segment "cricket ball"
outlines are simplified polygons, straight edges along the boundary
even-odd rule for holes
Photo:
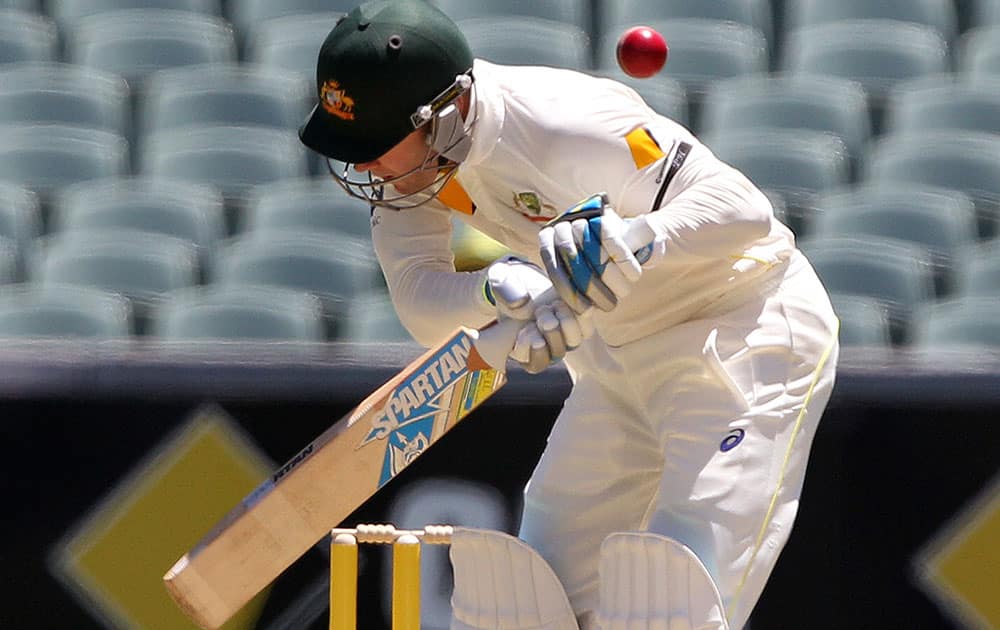
[[[616,50],[617,61],[620,67],[627,75],[638,78],[648,78],[660,71],[666,62],[668,54],[668,46],[663,36],[655,30],[647,26],[635,26],[626,30],[618,40]]]

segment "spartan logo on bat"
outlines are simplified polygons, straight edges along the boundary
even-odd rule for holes
[[[394,476],[419,456],[428,447],[430,442],[427,436],[423,432],[419,432],[411,438],[408,439],[400,433],[396,433],[394,437],[400,444],[390,443],[391,473]]]

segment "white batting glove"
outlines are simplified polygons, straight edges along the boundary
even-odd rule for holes
[[[630,222],[646,218],[622,219],[610,206],[605,195],[597,194],[583,201],[546,224],[539,233],[540,254],[548,275],[561,298],[577,313],[584,313],[590,305],[609,312],[629,293],[642,274],[642,265],[653,251],[654,245],[641,251],[642,261],[631,251],[624,238]]]
[[[589,315],[576,315],[561,299],[539,307],[533,320],[526,322],[519,332],[513,349],[510,355],[524,370],[532,374],[540,372],[564,357],[568,351],[575,349],[595,331]]]
[[[521,320],[533,319],[536,308],[540,306],[538,299],[552,284],[543,270],[535,264],[513,256],[504,256],[487,267],[484,288],[484,298],[497,308],[498,316]]]

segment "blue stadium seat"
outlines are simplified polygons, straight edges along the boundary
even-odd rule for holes
[[[130,300],[138,332],[144,333],[149,314],[165,293],[198,283],[197,253],[189,242],[164,236],[134,231],[119,231],[103,230],[62,232],[42,239],[32,257],[29,274],[29,280],[46,285],[54,283],[96,288],[122,294]]]
[[[770,74],[766,76],[742,77],[718,81],[705,96],[699,133],[717,135],[749,129],[809,129],[831,133],[843,141],[853,160],[858,161],[871,136],[871,123],[864,89],[859,83],[838,77]]]
[[[276,70],[244,64],[226,63],[188,66],[157,71],[148,78],[142,98],[141,112],[143,132],[148,133],[205,124],[226,125],[255,125],[294,130],[304,121],[309,109],[309,100],[314,94],[314,85],[300,77],[287,75]]]
[[[74,183],[98,178],[125,175],[128,169],[128,146],[126,140],[117,134],[97,129],[63,125],[9,125],[0,126],[0,179],[26,187],[41,195],[43,203],[60,187]]]
[[[888,314],[884,306],[876,299],[864,296],[839,293],[832,293],[830,297],[834,310],[840,321],[839,339],[842,346],[859,346],[887,348],[891,346],[890,326]]]
[[[221,250],[214,283],[222,285],[274,286],[306,291],[315,295],[322,300],[328,327],[328,335],[340,334],[339,322],[345,317],[351,300],[375,288],[372,274],[377,265],[369,246],[365,243],[301,233],[274,234],[264,239],[253,232],[235,239]]]
[[[249,28],[245,45],[244,60],[253,63],[287,72],[294,73],[311,81],[315,81],[316,64],[320,47],[342,13],[334,12],[307,14],[295,14],[263,21]]]
[[[980,351],[988,349],[1000,349],[1000,300],[995,297],[966,297],[926,305],[916,313],[914,329],[914,346],[920,349],[931,351],[952,350],[965,348]]]
[[[0,182],[0,237],[9,240],[11,245],[16,248],[16,273],[17,277],[23,277],[26,272],[24,256],[33,240],[41,234],[41,211],[38,198],[33,192],[23,187],[7,183]]]
[[[543,2],[536,0],[478,0],[474,3],[467,0],[430,0],[453,20],[458,21],[472,18],[518,16],[567,23],[589,33],[591,29],[591,0],[547,0]]]
[[[833,294],[859,295],[875,299],[886,309],[890,324],[890,337],[894,345],[907,344],[911,338],[909,329],[914,311],[933,299],[933,281],[931,264],[927,253],[920,247],[890,238],[866,237],[847,238],[811,239],[801,241],[800,245],[827,289]]]
[[[393,343],[414,342],[413,338],[400,321],[392,302],[387,292],[375,292],[351,301],[339,340],[345,341],[375,343]]]
[[[816,203],[817,212],[809,233],[816,239],[864,236],[892,238],[914,243],[927,251],[934,269],[937,296],[949,294],[954,290],[956,267],[962,264],[965,252],[974,245],[978,238],[975,205],[969,197],[958,191],[934,188],[920,188],[909,185],[877,185],[859,186],[818,196]]]
[[[687,92],[690,124],[696,129],[699,125],[701,104],[708,89],[715,81],[726,78],[768,73],[770,63],[767,43],[760,31],[746,25],[716,20],[691,18],[667,20],[650,20],[647,25],[661,32],[669,44],[670,51],[665,74],[680,82]],[[613,28],[604,32],[598,49],[597,68],[607,70],[616,68],[615,45],[620,32]]]
[[[46,0],[47,14],[65,27],[72,27],[79,19],[103,13],[120,10],[135,9],[150,9],[184,11],[219,16],[221,12],[220,0]]]
[[[774,42],[774,27],[770,0],[616,0],[600,3],[603,28],[621,32],[629,26],[643,24],[652,21],[667,21],[692,18],[726,21],[745,25],[756,29],[762,34],[772,50]]]
[[[325,340],[323,313],[320,300],[307,292],[270,287],[225,286],[210,285],[185,289],[168,294],[155,311],[151,325],[150,335],[164,339],[182,340],[225,339],[231,340],[248,339],[278,341],[320,342]]]
[[[104,339],[128,338],[132,330],[132,315],[128,300],[119,294],[86,287],[54,284],[28,284],[0,287],[0,337],[15,338],[81,338]]]
[[[970,249],[965,257],[965,264],[957,269],[957,293],[962,296],[974,297],[978,296],[1000,299],[1000,239],[994,239],[979,243],[974,247]]]
[[[106,130],[128,138],[131,122],[131,108],[129,87],[122,77],[94,69],[72,64],[48,62],[22,62],[0,66],[0,124],[13,123],[47,123],[75,125]]]
[[[475,56],[500,64],[525,65],[539,65],[584,70],[591,69],[593,57],[588,33],[579,27],[567,23],[522,16],[496,16],[490,17],[471,18],[459,21],[458,25],[466,37]]]
[[[964,33],[960,39],[956,63],[956,71],[963,75],[976,79],[983,77],[1000,78],[1000,24],[975,28]]]
[[[222,192],[227,204],[227,229],[232,230],[240,208],[254,187],[288,178],[304,177],[309,173],[305,149],[293,131],[256,126],[203,126],[187,128],[183,134],[168,130],[151,134],[143,145],[140,172],[144,175],[157,178],[162,177],[215,186]]]
[[[204,273],[211,273],[216,245],[226,234],[222,196],[215,187],[168,179],[112,178],[85,182],[64,188],[53,201],[50,232],[120,230],[134,230],[178,238],[191,243],[198,253],[199,267]]]
[[[815,195],[846,185],[850,175],[847,149],[838,137],[824,132],[801,129],[772,129],[760,128],[722,133],[707,133],[702,135],[703,141],[720,159],[740,170],[764,191],[781,196],[786,206],[786,224],[798,234],[803,234],[815,209]]]
[[[958,32],[956,7],[953,0],[784,0],[785,26],[791,29],[801,27],[847,20],[873,19],[915,23],[935,29],[947,41],[951,41]]]
[[[928,131],[884,136],[874,143],[867,158],[863,180],[874,184],[889,183],[900,185],[935,186],[960,191],[970,196],[977,205],[980,238],[989,238],[997,234],[997,223],[1000,219],[1000,137],[977,133],[956,131]]]
[[[68,60],[73,63],[97,68],[124,76],[132,84],[140,83],[152,72],[165,68],[206,63],[233,62],[237,60],[237,49],[232,26],[220,17],[199,13],[153,9],[125,9],[94,15],[79,19],[70,30],[66,47]]]
[[[806,26],[790,29],[784,46],[780,68],[788,73],[830,75],[859,81],[868,93],[874,133],[880,133],[884,101],[889,91],[899,81],[950,71],[949,46],[935,28],[914,23],[885,20],[846,20]]]
[[[283,17],[325,13],[331,16],[338,16],[348,12],[361,3],[355,0],[225,0],[225,14],[242,35],[250,33],[263,23],[270,20]],[[324,20],[327,31],[332,30],[335,18],[331,21]]]
[[[57,25],[47,16],[33,12],[15,9],[0,9],[0,64],[16,62],[35,61],[44,62],[57,60],[59,56],[59,35]]]
[[[349,197],[329,178],[307,178],[287,180],[256,188],[248,199],[240,230],[242,232],[276,233],[287,232],[311,232],[331,238],[340,237],[370,241],[370,208],[366,202]]]
[[[993,79],[984,78],[976,81],[956,80],[955,74],[946,74],[899,83],[891,93],[886,105],[884,133],[910,133],[931,130],[962,130],[1000,134],[1000,75]]]

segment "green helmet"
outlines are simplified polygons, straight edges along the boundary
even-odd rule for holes
[[[347,163],[369,162],[382,155],[429,119],[427,106],[453,86],[457,77],[472,70],[473,57],[466,39],[452,20],[425,0],[370,0],[356,8],[339,21],[323,42],[317,61],[317,83],[319,102],[298,132],[304,145],[329,158]]]

